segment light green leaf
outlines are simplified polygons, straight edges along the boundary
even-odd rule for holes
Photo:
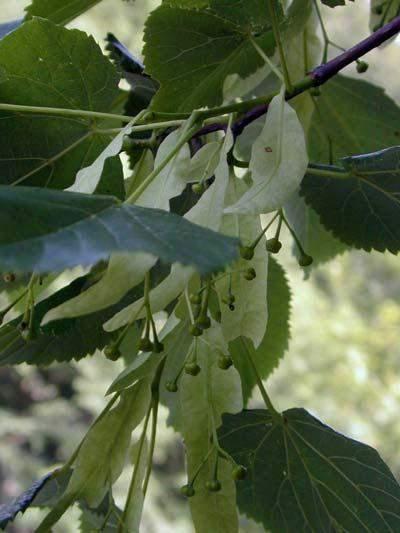
[[[172,263],[177,261],[195,266],[203,272],[221,269],[237,256],[237,241],[193,224],[178,216],[161,210],[117,203],[115,198],[33,188],[2,186],[0,190],[0,270],[14,272],[44,272],[61,270],[78,265],[90,265],[108,257],[114,252],[143,251],[157,256],[163,261]],[[24,225],[20,220],[21,210],[24,214]]]
[[[242,77],[246,77],[262,65],[263,61],[255,50],[249,37],[255,32],[259,33],[255,40],[267,54],[273,53],[275,43],[267,17],[268,9],[265,1],[252,2],[251,9],[245,9],[239,4],[233,6],[219,0],[211,3],[212,10],[187,9],[163,4],[151,14],[146,23],[144,52],[146,68],[149,74],[162,84],[152,103],[154,109],[173,112],[187,111],[204,106],[213,106],[221,104],[223,97],[222,92],[224,81],[228,75],[237,73]],[[262,18],[257,16],[262,12]]]
[[[248,355],[252,358],[261,377],[265,380],[280,363],[289,345],[290,333],[291,292],[284,271],[274,258],[270,256],[268,267],[268,280],[267,284],[268,302],[268,318],[267,329],[260,345],[256,350],[253,343],[245,334],[229,343],[229,352],[241,377],[243,396],[245,403],[249,400],[256,384],[256,380],[253,369],[249,365]]]
[[[150,381],[145,380],[139,383],[134,387],[121,395],[118,405],[112,409],[97,421],[86,436],[74,464],[74,470],[67,489],[67,494],[73,495],[74,499],[84,499],[91,508],[99,505],[110,487],[119,477],[123,469],[130,444],[132,431],[138,426],[148,410],[151,399],[151,392]]]
[[[394,532],[400,529],[400,487],[388,467],[373,448],[344,436],[319,421],[303,409],[294,408],[283,412],[281,421],[274,421],[267,410],[244,411],[237,415],[225,415],[219,434],[222,446],[250,471],[248,477],[237,485],[239,509],[271,531],[305,531]]]
[[[269,107],[263,130],[254,143],[249,167],[254,185],[235,203],[225,209],[225,213],[255,214],[266,213],[279,209],[290,195],[297,189],[303,178],[307,168],[308,160],[303,129],[294,110],[285,100],[284,89],[278,95],[274,97]]]
[[[180,383],[179,395],[181,407],[182,425],[180,429],[185,441],[187,456],[187,466],[189,480],[210,449],[212,435],[211,428],[214,423],[216,427],[220,426],[222,413],[231,412],[236,412],[241,409],[242,402],[240,380],[238,373],[233,367],[226,371],[219,369],[216,363],[217,351],[227,352],[227,348],[220,329],[215,322],[212,328],[206,332],[198,342],[198,363],[201,368],[200,374],[195,378],[188,375],[183,375]],[[232,477],[232,466],[225,460],[220,459],[218,476],[223,488],[220,493],[209,493],[204,484],[213,477],[215,454],[213,453],[204,466],[196,480],[195,487],[196,494],[190,501],[191,510],[195,528],[197,533],[234,533],[238,531],[238,522],[236,506],[235,482]]]
[[[203,227],[219,231],[222,222],[224,201],[229,179],[229,167],[227,161],[227,155],[233,145],[232,133],[228,132],[223,143],[219,163],[215,171],[215,181],[205,192],[194,207],[186,214],[184,218]],[[171,274],[150,292],[150,300],[152,311],[156,312],[163,309],[183,292],[193,274],[193,269],[174,264],[171,270]],[[139,311],[143,304],[142,298],[118,313],[110,320],[104,324],[105,331],[113,331],[128,323],[134,315]]]
[[[36,17],[46,18],[57,24],[64,25],[100,2],[102,0],[32,0],[31,4],[26,7],[26,20]]]
[[[33,106],[87,110],[99,112],[110,112],[118,93],[119,76],[115,68],[103,54],[93,38],[77,30],[68,30],[43,19],[37,18],[26,23],[0,41],[0,62],[1,66],[0,99],[2,103]],[[66,188],[72,184],[76,174],[79,170],[92,164],[109,143],[111,138],[95,133],[98,122],[87,118],[81,118],[6,112],[1,112],[0,131],[2,142],[0,146],[0,175],[2,184],[44,185],[54,188]],[[106,165],[107,177],[122,181],[122,169],[120,161],[114,158]]]
[[[124,136],[131,134],[133,122],[131,122],[124,128],[121,131],[111,142],[106,148],[90,166],[82,169],[77,173],[75,181],[73,185],[66,190],[73,192],[78,192],[90,194],[95,192],[101,179],[107,159],[116,156],[120,153],[123,144]]]
[[[260,344],[264,336],[268,319],[267,290],[268,256],[262,243],[255,248],[254,258],[250,262],[244,259],[239,259],[232,269],[234,273],[221,279],[216,286],[221,303],[220,307],[222,315],[221,325],[225,340],[229,342],[240,336],[246,336],[251,339],[256,347]],[[242,243],[252,243],[262,230],[259,216],[234,215],[225,215],[222,229],[222,233],[239,237]],[[226,203],[231,204],[236,202],[248,188],[244,182],[236,178],[231,178],[229,187],[226,197]],[[228,296],[229,285],[235,298],[235,307],[233,311],[221,301]],[[250,267],[254,268],[257,275],[255,279],[250,282],[244,278],[243,272]]]

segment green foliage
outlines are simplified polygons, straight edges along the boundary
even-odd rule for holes
[[[151,108],[167,112],[190,111],[197,107],[219,105],[222,101],[222,90],[224,81],[229,74],[238,73],[244,78],[256,70],[263,62],[255,50],[251,41],[251,33],[259,32],[258,21],[255,28],[252,24],[253,16],[242,18],[243,8],[240,2],[233,10],[231,4],[228,8],[224,2],[212,2],[214,9],[197,10],[177,7],[164,4],[151,14],[146,24],[144,53],[147,71],[162,84],[153,101]],[[270,56],[274,50],[274,40],[269,21],[263,15],[262,28],[259,36],[254,36],[254,40]],[[261,7],[264,13],[268,13],[266,2],[259,0],[252,3]]]
[[[399,527],[400,486],[375,450],[333,431],[299,407],[278,413],[263,385],[288,349],[291,330],[291,293],[285,271],[271,256],[292,245],[303,273],[349,248],[399,252],[399,109],[380,87],[336,74],[354,58],[358,74],[366,72],[365,52],[394,37],[393,24],[352,49],[331,62],[326,62],[328,47],[337,47],[327,34],[318,5],[310,0],[296,0],[285,10],[279,0],[165,0],[150,15],[145,25],[144,67],[112,33],[107,37],[111,63],[90,36],[62,26],[99,2],[34,0],[27,9],[26,21],[0,28],[0,171],[0,249],[1,291],[0,365],[26,363],[42,366],[95,354],[114,371],[107,384],[111,398],[62,469],[35,484],[12,503],[0,508],[0,524],[5,525],[30,506],[49,508],[36,533],[51,531],[72,505],[80,506],[80,531],[139,531],[157,443],[160,402],[168,409],[168,424],[181,434],[186,447],[187,476],[180,493],[188,499],[196,532],[238,533],[240,510],[271,531],[396,531]],[[241,411],[257,386],[267,410]],[[124,468],[132,473],[120,510],[115,503]],[[383,24],[396,15],[394,4],[383,14],[375,1],[372,12]],[[328,6],[344,5],[344,0],[325,0]],[[121,164],[121,153],[126,154],[130,166]],[[127,85],[119,88],[120,69]]]
[[[0,190],[0,203],[2,207],[0,217],[0,269],[6,271],[29,272],[33,270],[37,272],[56,271],[79,265],[90,265],[108,257],[112,252],[141,251],[150,253],[167,262],[177,261],[194,266],[204,273],[219,269],[234,259],[237,254],[237,242],[192,224],[175,215],[159,210],[119,204],[113,197],[88,195],[21,187],[17,188],[2,186]],[[17,221],[22,211],[27,223],[21,226],[17,235],[10,234],[6,228]],[[123,228],[129,228],[129,234],[121,239]],[[192,236],[189,249],[186,237],[189,232]],[[60,253],[69,248],[71,253]],[[161,234],[167,241],[160,239]]]
[[[343,170],[332,167],[337,173],[337,177],[318,176],[318,168],[315,175],[306,175],[302,185],[302,193],[307,201],[320,215],[322,223],[338,237],[349,245],[369,251],[374,249],[382,252],[388,250],[393,253],[397,253],[400,249],[399,220],[399,198],[400,189],[396,180],[399,174],[400,148],[394,147],[374,153],[344,158],[341,161],[342,167],[348,174],[342,175]]]
[[[26,20],[30,20],[34,17],[39,17],[47,19],[57,24],[66,24],[75,18],[100,2],[102,0],[33,0],[31,4],[26,9]]]
[[[221,444],[235,459],[246,466],[249,472],[249,477],[238,486],[238,505],[243,512],[273,531],[327,531],[331,529],[353,531],[395,531],[400,525],[399,505],[400,487],[388,468],[374,449],[341,435],[319,421],[302,408],[286,410],[279,419],[274,419],[268,411],[262,410],[245,411],[236,415],[225,415],[220,433]]]
[[[1,69],[0,98],[2,103],[59,108],[80,109],[102,112],[110,112],[119,92],[117,86],[119,79],[117,72],[92,38],[77,30],[67,30],[41,18],[26,23],[0,41],[0,57]],[[1,184],[40,185],[55,188],[64,188],[72,184],[77,171],[93,162],[109,143],[110,138],[96,133],[91,119],[53,116],[44,113],[39,115],[2,112],[0,131],[3,141],[0,148]],[[120,160],[114,160],[108,171],[114,180],[122,179]]]

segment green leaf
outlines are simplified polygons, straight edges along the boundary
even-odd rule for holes
[[[10,365],[24,363],[33,364],[41,366],[57,362],[77,360],[92,354],[98,349],[102,349],[115,338],[115,334],[111,334],[104,331],[102,324],[130,302],[133,296],[130,294],[118,304],[98,313],[94,313],[79,319],[65,319],[45,327],[39,327],[43,317],[48,311],[80,293],[87,283],[87,278],[83,277],[76,280],[68,286],[62,289],[49,298],[39,303],[35,307],[33,328],[35,336],[29,343],[24,341],[18,328],[20,318],[0,328],[0,365]]]
[[[100,506],[95,509],[91,509],[82,502],[80,504],[81,513],[80,520],[80,533],[93,533],[99,531],[103,533],[116,533],[121,522],[122,511],[117,506],[114,500],[110,494],[107,494]]]
[[[267,296],[268,302],[268,317],[267,328],[260,344],[256,350],[252,341],[244,336],[238,338],[229,344],[229,352],[241,377],[243,396],[245,403],[248,401],[256,384],[254,373],[248,362],[248,354],[253,359],[260,375],[264,379],[268,377],[279,364],[288,347],[290,336],[290,330],[291,292],[283,268],[270,256],[268,270]]]
[[[103,54],[93,38],[77,30],[68,30],[43,19],[35,19],[26,23],[0,41],[0,99],[2,103],[32,106],[75,109],[109,113],[118,94],[119,77],[115,68]],[[93,119],[64,117],[30,113],[26,114],[1,111],[0,134],[2,141],[0,148],[0,175],[2,184],[46,185],[55,188],[66,188],[72,184],[77,171],[92,164],[98,156],[108,145],[112,138],[95,133],[96,128],[102,125]],[[122,168],[119,159],[113,159],[111,165],[107,167],[109,177],[122,180]]]
[[[349,245],[369,251],[373,249],[381,252],[388,250],[395,254],[400,250],[400,182],[399,178],[400,158],[400,147],[393,147],[378,152],[341,159],[342,170],[349,173],[340,175],[341,168],[335,168],[338,178],[328,177],[324,175],[315,175],[307,174],[302,184],[301,191],[307,203],[313,207],[319,215],[324,226],[344,242]]]
[[[25,8],[27,21],[35,17],[39,17],[48,19],[57,24],[64,25],[91,8],[100,2],[102,0],[33,0],[31,4]]]
[[[231,74],[238,74],[242,77],[248,76],[264,63],[254,48],[250,40],[251,32],[259,32],[259,24],[255,16],[262,11],[263,15],[260,22],[263,27],[261,34],[254,38],[265,52],[271,56],[274,49],[274,38],[265,14],[268,13],[267,3],[263,0],[251,3],[251,10],[244,9],[241,4],[226,6],[226,2],[220,0],[211,3],[213,8],[208,10],[188,9],[163,4],[151,14],[146,23],[144,55],[147,72],[161,83],[161,87],[152,102],[152,107],[157,110],[176,112],[187,111],[204,106],[215,106],[221,104],[223,85],[226,77]],[[255,13],[254,6],[258,6]]]
[[[308,161],[304,133],[295,111],[285,100],[284,87],[279,94],[270,103],[263,130],[260,135],[253,144],[249,170],[250,168],[253,185],[236,203],[226,208],[224,213],[258,214],[271,212],[282,207],[287,198],[298,188],[307,168]]]
[[[122,393],[118,405],[97,420],[86,436],[81,446],[77,457],[74,463],[74,470],[67,489],[67,494],[71,495],[76,499],[84,499],[90,507],[97,507],[101,503],[109,488],[119,477],[123,469],[130,444],[132,431],[138,426],[144,417],[150,405],[151,398],[150,381],[142,381],[128,391]]]
[[[338,75],[322,87],[313,116],[308,138],[309,156],[311,162],[334,163],[341,157],[376,151],[399,144],[400,134],[400,110],[393,100],[386,95],[383,89],[367,82]],[[329,155],[332,151],[332,161]]]
[[[212,424],[219,428],[222,412],[238,412],[241,408],[242,403],[239,374],[232,366],[229,370],[220,370],[215,362],[218,352],[227,353],[227,348],[218,324],[213,324],[212,328],[203,334],[205,342],[198,342],[198,363],[201,368],[200,374],[195,378],[184,373],[180,381],[179,396],[182,411],[180,431],[184,437],[187,455],[188,480],[191,478],[209,451],[212,435]],[[197,494],[189,500],[194,524],[197,533],[234,533],[238,531],[238,522],[236,506],[235,485],[232,476],[232,465],[223,459],[219,460],[218,476],[223,489],[217,493],[210,493],[204,485],[213,478],[215,458],[215,452],[208,459],[198,475],[194,487]]]
[[[248,468],[249,474],[247,479],[237,484],[238,504],[240,510],[272,531],[337,531],[394,532],[400,529],[400,487],[387,466],[373,448],[344,436],[319,421],[303,409],[296,408],[285,411],[280,422],[274,421],[267,410],[244,411],[236,415],[224,415],[223,426],[219,432],[221,445],[240,463]]]
[[[90,265],[108,257],[114,252],[141,251],[155,255],[165,262],[178,262],[193,266],[203,273],[220,269],[237,257],[237,241],[191,223],[176,215],[159,210],[117,203],[116,198],[32,188],[2,186],[0,190],[0,271],[45,272],[62,270],[78,265]],[[25,224],[20,224],[22,211]]]

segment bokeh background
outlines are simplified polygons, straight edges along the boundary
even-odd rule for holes
[[[292,342],[285,359],[269,380],[270,393],[279,409],[301,405],[339,431],[376,447],[400,479],[400,262],[396,256],[348,252],[314,271],[307,281],[288,251],[279,257],[287,270],[293,294]],[[121,368],[98,354],[77,364],[52,366],[42,371],[24,366],[16,368],[0,368],[0,504],[11,500],[33,481],[67,458],[84,434],[90,422],[104,404],[104,391]],[[192,532],[187,506],[180,496],[178,488],[184,481],[184,453],[179,437],[165,425],[166,413],[162,412],[154,473],[141,527],[144,533]],[[118,0],[104,0],[101,4],[74,22],[73,26],[92,34],[103,47],[106,33],[112,32],[140,58],[143,24],[149,12],[159,3],[155,0],[140,0],[125,2]],[[342,8],[323,10],[331,39],[347,48],[368,34],[369,3],[365,0],[358,0]],[[363,77],[385,86],[389,95],[400,104],[400,79],[398,72],[400,49],[398,41],[368,55],[369,70]],[[24,0],[1,0],[0,22],[21,17],[28,2]],[[12,533],[33,532],[42,514],[30,510],[7,529]],[[79,532],[79,511],[73,508],[53,531],[61,533]],[[242,532],[261,532],[258,526],[243,520]],[[123,477],[119,485],[119,496],[123,497],[127,479]],[[352,66],[346,74],[357,76]]]

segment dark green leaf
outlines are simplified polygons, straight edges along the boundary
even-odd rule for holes
[[[119,77],[115,68],[103,54],[94,39],[77,30],[68,30],[43,19],[35,19],[26,23],[0,41],[0,99],[1,103],[45,107],[77,109],[109,113],[117,96]],[[2,139],[0,146],[0,184],[45,185],[54,188],[66,188],[73,183],[78,170],[91,164],[112,140],[107,136],[95,134],[94,128],[102,125],[90,119],[53,116],[42,114],[24,114],[1,111],[0,116],[0,135]],[[114,159],[112,165],[107,168],[110,177],[122,180],[122,169],[119,159]]]
[[[265,52],[271,56],[274,49],[274,38],[267,18],[268,8],[266,0],[251,1],[251,10],[244,9],[241,2],[227,6],[225,0],[211,1],[211,8],[202,10],[180,8],[164,4],[152,13],[147,21],[145,33],[145,46],[144,50],[146,71],[162,85],[152,102],[154,109],[166,111],[190,111],[197,107],[219,105],[222,101],[222,92],[223,84],[227,76],[234,73],[244,77],[250,74],[263,64],[263,60],[255,49],[249,37],[253,33],[253,37]],[[257,16],[262,12],[261,20]]]
[[[290,305],[291,295],[289,286],[283,268],[271,257],[269,258],[267,299],[268,303],[268,321],[265,335],[259,347],[255,349],[252,341],[244,337],[239,337],[229,344],[229,350],[235,365],[241,377],[243,396],[245,403],[249,399],[256,382],[253,370],[249,365],[247,352],[253,359],[261,376],[266,379],[278,365],[288,347],[290,335]]]
[[[400,487],[387,466],[373,448],[346,437],[320,422],[303,409],[296,408],[283,412],[281,423],[274,421],[267,410],[244,411],[236,415],[223,415],[223,426],[220,430],[220,444],[239,463],[247,467],[249,471],[247,479],[236,484],[239,509],[273,532],[330,532],[334,531],[363,532],[394,532],[400,530]]]
[[[339,75],[322,87],[320,97],[316,99],[316,108],[314,112],[308,138],[309,155],[312,162],[331,163],[330,156],[332,150],[332,162],[336,162],[341,157],[376,151],[398,144],[400,137],[400,110],[393,100],[388,97],[382,88],[375,86],[368,82],[350,78]]]
[[[313,207],[319,215],[324,226],[344,242],[349,245],[369,251],[373,249],[382,252],[386,250],[396,254],[400,249],[400,147],[393,147],[374,153],[345,158],[341,159],[343,170],[348,172],[348,177],[341,177],[339,168],[338,178],[307,174],[302,183],[301,191],[309,205]]]
[[[33,188],[2,186],[0,192],[0,271],[31,272],[43,272],[58,271],[78,265],[91,265],[109,257],[111,253],[143,251],[157,256],[164,262],[171,263],[176,262],[193,266],[203,274],[219,270],[238,256],[237,239],[230,238],[194,224],[179,216],[165,211],[118,203],[114,197],[90,195]]]
[[[57,24],[64,25],[100,2],[102,0],[32,0],[31,4],[26,7],[26,20],[36,17],[46,18]]]

